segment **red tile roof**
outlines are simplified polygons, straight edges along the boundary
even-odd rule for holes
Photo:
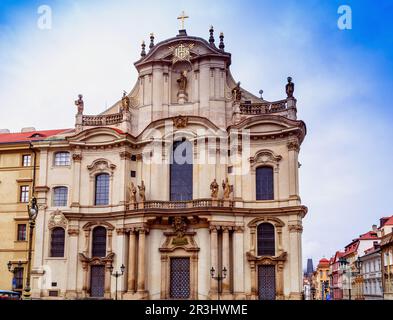
[[[54,130],[45,130],[26,132],[12,133],[8,133],[0,134],[0,143],[11,143],[26,142],[42,140],[54,135],[61,133],[70,129],[56,129]]]
[[[378,237],[377,233],[373,231],[370,231],[364,234],[360,235],[359,240],[374,240],[378,239]]]

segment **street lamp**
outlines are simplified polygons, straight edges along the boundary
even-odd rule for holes
[[[118,277],[122,276],[124,273],[125,267],[123,263],[120,268],[121,272],[115,271],[117,272],[113,273],[113,265],[110,266],[110,270],[111,276],[115,277],[116,280],[115,285],[115,300],[117,300],[117,289]]]
[[[15,275],[16,271],[16,267],[14,267],[12,268],[13,265],[11,261],[10,260],[7,264],[8,271],[12,273],[13,275],[13,280],[12,287],[13,291],[15,289],[14,287]],[[22,264],[21,260],[20,262],[19,260],[17,265],[19,269],[20,267],[21,269]]]
[[[210,270],[211,278],[218,281],[218,287],[217,292],[218,300],[220,300],[221,285],[220,285],[223,279],[225,279],[227,275],[227,271],[226,267],[223,268],[221,274],[219,272],[217,276],[215,276],[215,270],[213,266]]]
[[[339,260],[339,264],[343,271],[343,275],[344,274],[348,273],[346,271],[348,263],[347,259],[343,257],[340,257]],[[350,280],[351,274],[349,269],[348,276],[348,280],[349,284],[348,288],[349,296],[349,300],[351,300],[351,278]]]
[[[28,259],[27,274],[26,283],[23,294],[23,298],[26,299],[30,299],[31,297],[30,277],[31,271],[32,248],[33,231],[35,226],[35,221],[37,217],[38,213],[38,210],[37,199],[33,196],[31,200],[31,205],[27,205],[28,212],[29,218],[29,238]]]

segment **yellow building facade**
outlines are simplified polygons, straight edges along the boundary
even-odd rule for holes
[[[28,249],[29,230],[27,206],[31,198],[32,194],[34,170],[34,161],[36,164],[36,177],[39,169],[39,154],[30,148],[31,141],[38,141],[49,137],[62,131],[63,130],[37,131],[26,130],[28,131],[17,133],[0,133],[0,275],[0,290],[9,290],[22,291],[26,280]],[[36,160],[34,154],[37,154]]]
[[[329,262],[326,258],[322,258],[319,262],[319,263],[314,274],[314,285],[316,290],[315,293],[315,299],[318,300],[326,300],[326,297],[329,292],[330,284],[329,270],[330,266]]]

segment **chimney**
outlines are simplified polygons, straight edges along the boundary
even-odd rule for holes
[[[377,232],[377,225],[373,224],[372,226],[372,230],[373,232]]]
[[[384,218],[380,218],[380,228],[383,227],[386,222],[389,218],[390,217],[382,217]]]
[[[21,133],[32,132],[36,131],[37,130],[33,127],[25,127],[21,129]]]

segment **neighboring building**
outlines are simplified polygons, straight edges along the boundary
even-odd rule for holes
[[[377,226],[373,225],[373,230],[361,235],[346,246],[344,251],[343,258],[345,258],[347,262],[347,266],[343,271],[342,277],[343,293],[343,299],[356,299],[354,300],[361,299],[362,293],[362,289],[363,285],[361,277],[359,277],[359,267],[357,264],[358,254],[363,252],[367,249],[373,246],[375,241],[379,243],[379,239],[378,233]]]
[[[382,218],[380,228],[382,237],[380,245],[381,251],[381,265],[382,269],[383,289],[383,295],[385,300],[393,300],[393,216],[390,217]]]
[[[246,91],[233,78],[230,71],[231,54],[224,50],[223,34],[217,48],[212,29],[209,40],[187,35],[186,30],[180,30],[178,35],[155,45],[152,35],[149,53],[142,45],[141,59],[135,63],[139,78],[132,91],[113,106],[100,115],[85,115],[82,96],[77,101],[76,130],[55,136],[57,140],[34,143],[34,147],[41,152],[40,163],[41,168],[37,188],[40,209],[37,220],[34,264],[32,277],[33,297],[62,297],[71,298],[98,297],[112,298],[116,292],[115,279],[110,274],[112,266],[116,271],[125,264],[125,274],[118,279],[117,295],[123,299],[217,299],[217,281],[211,277],[210,269],[214,267],[215,275],[225,268],[227,272],[222,284],[222,299],[302,299],[302,264],[301,247],[302,221],[308,209],[300,202],[298,160],[300,146],[306,134],[306,125],[296,117],[296,100],[293,96],[294,85],[289,77],[286,87],[286,99],[270,103]]]
[[[383,299],[382,281],[381,264],[381,252],[379,243],[375,241],[373,246],[365,251],[364,255],[360,256],[361,268],[361,272],[360,277],[363,284],[362,291],[360,295],[360,299],[371,300],[379,300]]]
[[[317,266],[316,270],[314,273],[315,299],[318,300],[326,300],[326,296],[329,292],[330,288],[329,267],[330,268],[329,262],[326,258],[322,258],[319,262]]]
[[[0,276],[0,289],[9,290],[22,291],[26,278],[28,239],[29,234],[27,205],[31,199],[32,193],[34,170],[34,162],[37,162],[36,173],[38,177],[39,163],[39,153],[35,159],[34,152],[30,147],[31,142],[43,140],[65,130],[55,130],[37,131],[32,128],[27,128],[18,133],[10,133],[6,130],[2,130],[0,134]],[[11,262],[10,269],[13,273],[8,271],[8,263]]]
[[[342,300],[343,298],[342,274],[339,261],[340,259],[344,254],[343,252],[337,251],[334,256],[330,259],[330,266],[329,270],[330,280],[330,288],[331,298],[334,300]]]
[[[303,275],[303,296],[305,300],[311,300],[312,298],[312,290],[311,292],[312,281],[314,270],[313,266],[313,262],[311,258],[308,258],[307,261],[307,266],[306,270]]]

